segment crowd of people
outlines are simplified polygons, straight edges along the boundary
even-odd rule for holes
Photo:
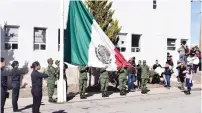
[[[123,65],[115,72],[107,71],[107,67],[100,69],[100,75],[99,80],[101,95],[103,97],[109,97],[108,90],[108,84],[110,81],[110,76],[117,77],[116,86],[118,86],[120,90],[120,95],[122,96],[126,95],[128,91],[134,92],[137,88],[140,89],[142,94],[145,94],[150,90],[146,87],[148,82],[157,83],[162,82],[169,90],[171,86],[170,80],[173,73],[173,69],[174,65],[171,53],[167,53],[167,58],[166,65],[163,67],[159,64],[157,59],[151,70],[147,64],[146,65],[146,60],[139,60],[137,66],[135,62],[135,57],[133,57],[129,60],[127,65]],[[51,58],[47,60],[48,65],[47,69],[43,72],[39,72],[40,68],[40,63],[37,61],[33,62],[31,66],[33,70],[31,74],[32,87],[31,91],[33,98],[33,107],[32,109],[33,113],[39,113],[40,106],[42,97],[42,80],[45,79],[47,80],[49,102],[56,102],[56,99],[52,98],[54,93],[55,83],[59,78],[60,70],[59,66],[60,62],[58,60],[54,63],[58,66],[56,67],[53,66],[53,59]],[[175,68],[178,70],[178,74],[177,78],[181,83],[180,89],[185,91],[185,86],[187,87],[186,94],[191,94],[192,81],[193,73],[197,73],[197,67],[201,72],[201,53],[198,47],[196,46],[190,49],[182,44],[178,50],[179,54],[179,59],[178,64]],[[20,76],[24,74],[28,73],[28,63],[24,64],[23,68],[19,68],[19,62],[15,60],[12,64],[12,70],[8,70],[4,67],[6,66],[5,58],[1,58],[1,113],[4,113],[4,107],[6,99],[10,96],[7,90],[7,77],[12,75],[12,103],[14,112],[19,112],[18,106],[18,102],[20,87]],[[80,71],[79,79],[79,85],[80,99],[84,99],[88,98],[85,96],[87,84],[88,79],[87,74],[92,67],[84,66],[79,66],[79,73]],[[64,68],[63,72],[64,74],[64,79],[67,80],[66,76],[65,71],[68,67],[64,62]],[[163,71],[156,71],[160,69],[163,69]],[[148,79],[152,76],[152,80]],[[137,84],[133,83],[137,80]]]

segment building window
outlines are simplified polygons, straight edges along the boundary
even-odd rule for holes
[[[186,45],[188,40],[189,39],[181,39],[181,44]]]
[[[13,25],[5,25],[4,28],[5,43],[5,50],[13,50],[18,49],[18,44],[19,30],[19,26]]]
[[[168,38],[167,39],[167,50],[169,50],[174,51],[176,48],[176,39]]]
[[[153,0],[153,9],[156,9],[157,7],[157,1],[155,0]]]
[[[140,52],[140,39],[141,35],[136,34],[132,34],[131,45],[131,52]]]
[[[60,49],[60,29],[58,29],[58,52]],[[64,29],[64,37],[66,37],[66,29]]]
[[[34,27],[34,50],[46,50],[46,28]]]

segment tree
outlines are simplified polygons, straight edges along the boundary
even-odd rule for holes
[[[94,17],[94,18],[98,24],[99,24],[102,29],[113,43],[115,46],[118,42],[119,38],[118,39],[118,34],[120,31],[122,27],[121,28],[118,24],[118,20],[117,19],[113,19],[112,17],[115,11],[116,10],[112,10],[111,7],[113,2],[112,1],[108,3],[108,0],[101,1],[97,0],[92,1],[90,0],[88,1],[85,2],[85,3],[88,8],[90,12]]]

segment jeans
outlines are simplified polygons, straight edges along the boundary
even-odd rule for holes
[[[198,65],[193,64],[193,70],[195,74],[197,71]]]
[[[136,74],[130,73],[128,79],[128,89],[130,89],[134,90],[135,88],[134,83],[136,78],[135,75]]]
[[[169,75],[165,75],[167,84],[167,87],[170,87],[170,80],[171,76]]]
[[[187,66],[187,58],[189,57],[185,56],[184,55],[185,66]]]
[[[187,61],[184,59],[186,59],[185,56],[186,55],[180,55],[179,58],[180,61],[185,61],[183,62]]]

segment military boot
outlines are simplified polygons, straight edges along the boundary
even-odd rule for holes
[[[123,88],[120,92],[121,97],[122,96],[126,95],[126,93]]]
[[[105,95],[103,91],[102,93],[102,97],[105,97]]]
[[[108,92],[106,90],[104,93],[105,97],[109,97]]]
[[[123,95],[126,95],[127,93],[128,92],[124,89],[123,91]]]
[[[83,97],[83,99],[86,99],[87,98],[85,94],[86,93],[82,93]]]
[[[121,88],[120,93],[121,97],[123,94],[123,90]]]
[[[57,101],[55,100],[51,97],[49,97],[49,102],[52,102],[50,103],[55,102]]]
[[[80,95],[80,99],[83,99],[83,96],[81,92]]]
[[[142,88],[141,92],[142,94],[146,94],[146,92],[145,88]]]

